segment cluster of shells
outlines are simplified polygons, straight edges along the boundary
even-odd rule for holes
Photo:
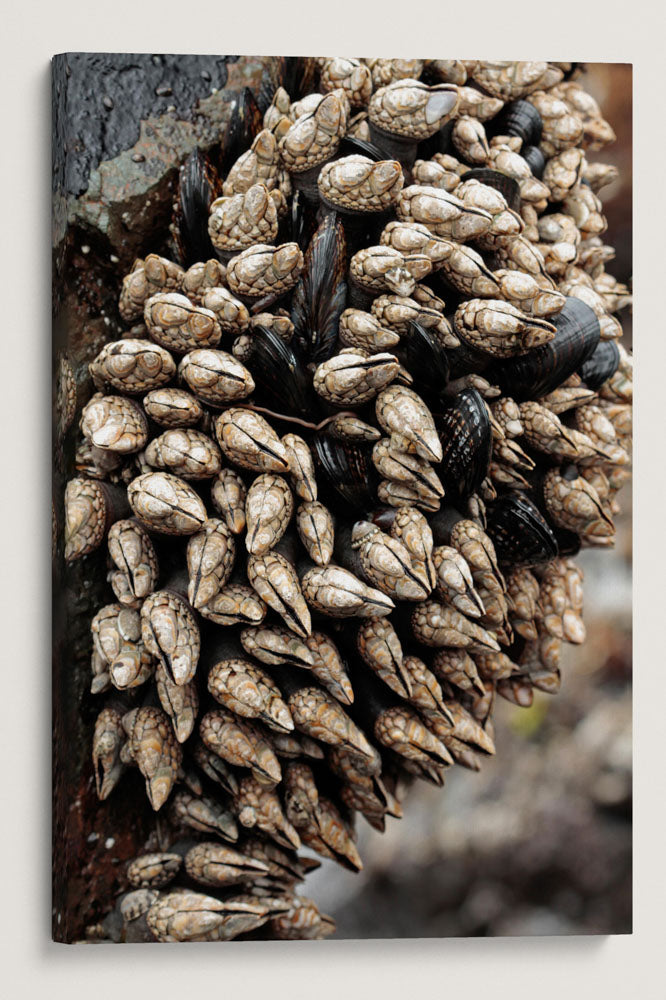
[[[529,707],[535,691],[558,692],[562,643],[583,643],[582,574],[572,558],[581,547],[613,545],[617,492],[629,477],[632,374],[616,313],[631,301],[626,289],[604,270],[614,251],[602,239],[606,224],[598,191],[617,176],[614,168],[587,158],[615,137],[570,63],[333,59],[310,60],[319,90],[293,99],[278,87],[253,140],[219,182],[195,154],[182,173],[175,261],[150,253],[123,280],[119,309],[128,333],[102,349],[89,367],[96,391],[81,413],[76,477],[66,490],[66,558],[74,561],[105,544],[113,598],[92,619],[92,691],[102,701],[91,742],[98,796],[121,795],[124,771],[139,768],[152,809],[170,811],[168,850],[135,858],[126,871],[131,890],[117,904],[124,940],[226,940],[262,928],[263,937],[323,937],[335,927],[296,887],[316,861],[296,854],[302,845],[355,871],[363,866],[354,840],[357,813],[381,831],[388,817],[401,817],[404,791],[415,777],[440,785],[455,763],[474,770],[495,750],[492,713],[496,697]],[[191,260],[192,218],[210,257]],[[204,212],[192,211],[194,175]]]

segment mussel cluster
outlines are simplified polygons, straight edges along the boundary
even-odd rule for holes
[[[66,486],[66,558],[73,561],[106,544],[112,599],[92,619],[92,692],[105,698],[91,738],[98,797],[114,791],[127,767],[140,768],[152,808],[170,813],[168,851],[136,857],[126,873],[133,890],[118,902],[123,939],[226,940],[253,931],[284,938],[325,936],[334,924],[294,888],[315,862],[296,853],[302,844],[354,871],[362,868],[353,830],[357,812],[381,831],[388,816],[400,817],[403,791],[415,777],[440,785],[454,763],[475,770],[494,749],[492,711],[496,696],[527,707],[535,691],[558,691],[562,642],[583,643],[582,574],[572,558],[582,546],[612,546],[617,490],[629,479],[632,377],[616,314],[631,298],[605,268],[614,251],[601,240],[606,224],[597,191],[615,177],[614,168],[586,158],[615,137],[570,63],[331,59],[297,61],[299,72],[269,95],[263,115],[246,94],[230,127],[223,168],[195,151],[181,169],[172,260],[154,253],[138,261],[123,281],[119,309],[128,333],[103,347],[89,368],[97,391],[81,412],[76,478]]]

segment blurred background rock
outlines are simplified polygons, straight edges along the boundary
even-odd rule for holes
[[[561,692],[553,698],[535,691],[534,705],[525,711],[498,698],[495,711],[497,756],[484,762],[479,775],[458,767],[451,769],[444,790],[420,782],[408,792],[403,820],[390,819],[383,835],[359,820],[359,848],[366,867],[360,875],[348,874],[329,861],[309,877],[304,890],[337,919],[338,938],[584,934],[630,933],[631,929],[631,720],[631,492],[626,488],[620,496],[623,513],[617,519],[617,538],[614,550],[586,550],[576,559],[585,571],[585,620],[588,636],[582,647],[565,646]],[[603,239],[616,248],[616,259],[606,268],[621,281],[630,282],[632,273],[632,67],[624,64],[587,64],[582,83],[594,95],[617,135],[616,143],[589,158],[616,164],[620,178],[601,192],[609,227]],[[621,313],[625,347],[631,348],[631,314]]]

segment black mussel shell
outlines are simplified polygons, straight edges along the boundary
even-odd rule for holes
[[[316,60],[311,57],[285,57],[285,68],[282,85],[289,95],[293,103],[318,89],[317,82],[319,74]]]
[[[499,564],[506,567],[528,567],[552,560],[558,555],[558,547],[555,535],[535,504],[523,494],[506,494],[487,506],[487,532],[495,547]]]
[[[482,374],[492,362],[492,357],[488,354],[478,351],[461,340],[460,347],[447,349],[447,356],[449,364],[450,379],[455,380],[471,373]],[[453,328],[453,316],[449,318]]]
[[[490,368],[489,380],[501,387],[503,394],[521,401],[537,399],[553,391],[582,366],[598,345],[600,337],[599,322],[592,309],[579,299],[568,297],[562,311],[551,319],[556,328],[555,337],[548,343],[533,349],[525,354],[496,363]]]
[[[590,357],[576,370],[590,390],[597,390],[617,371],[620,361],[620,353],[616,342],[611,340],[600,341]]]
[[[504,197],[509,208],[518,213],[521,202],[519,186],[514,179],[500,172],[484,167],[471,169],[461,176],[461,182],[474,179],[499,191]]]
[[[392,351],[411,374],[419,388],[419,393],[425,397],[438,396],[443,392],[449,380],[449,363],[446,350],[418,322],[412,321],[406,334],[402,335],[399,344]]]
[[[261,325],[254,329],[252,340],[252,352],[246,364],[252,375],[262,400],[277,411],[297,416],[313,414],[317,408],[317,398],[312,389],[311,376],[305,365],[294,349],[271,330]]]
[[[295,328],[295,341],[307,360],[318,364],[328,359],[335,353],[340,315],[345,308],[347,295],[346,272],[346,244],[343,226],[335,213],[326,215],[314,234],[305,254],[303,271],[293,293],[291,318]]]
[[[498,135],[503,136],[513,136],[521,138],[524,146],[538,146],[541,140],[543,123],[540,113],[529,101],[518,99],[507,104],[495,118],[485,126],[489,137]]]
[[[419,159],[426,160],[430,159],[437,153],[446,154],[450,154],[457,157],[457,153],[452,143],[451,138],[454,123],[453,119],[446,123],[432,136],[423,140],[418,144],[417,157]]]
[[[221,173],[225,177],[235,162],[251,145],[255,137],[263,127],[263,115],[250,88],[245,87],[241,93],[233,108],[222,145],[220,168]]]
[[[526,146],[521,150],[521,155],[528,165],[534,177],[538,179],[542,178],[546,163],[545,157],[538,146]]]
[[[491,458],[492,446],[492,432],[487,407],[477,390],[470,388],[458,392],[451,401],[441,400],[445,405],[433,411],[436,426],[442,446],[443,457],[437,468],[437,472],[450,499],[463,499],[476,492],[487,474]]]
[[[366,140],[363,140],[354,136],[345,136],[341,141],[337,158],[352,155],[361,155],[378,162],[391,158],[378,146]]]
[[[209,236],[208,227],[209,209],[212,202],[218,195],[219,181],[215,169],[197,147],[189,155],[179,170],[178,201],[175,215],[177,228],[176,241],[179,245],[182,265],[186,268],[199,261],[205,261],[217,256]]]
[[[376,503],[376,488],[377,476],[371,458],[371,447],[338,441],[324,434],[319,434],[312,439],[311,446],[316,465],[318,481],[321,487],[320,498],[325,505],[343,514],[356,519],[359,513],[371,509]]]

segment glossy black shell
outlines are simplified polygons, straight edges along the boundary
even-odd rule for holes
[[[591,355],[599,343],[600,331],[598,319],[591,308],[576,298],[568,297],[562,311],[551,319],[556,328],[555,337],[548,343],[537,347],[525,354],[496,363],[490,369],[487,378],[501,387],[503,394],[521,401],[538,399],[554,390],[579,369]]]
[[[278,412],[309,418],[317,408],[317,398],[313,392],[310,373],[292,347],[271,330],[261,325],[254,329],[252,339],[252,352],[246,363],[261,394],[261,399]]]
[[[177,230],[176,241],[179,245],[182,265],[186,268],[199,261],[205,261],[216,257],[216,253],[209,236],[208,223],[210,205],[217,196],[216,186],[217,180],[216,172],[198,148],[193,150],[179,169],[178,201],[175,216]]]
[[[376,502],[376,492],[377,476],[371,458],[371,448],[347,442],[338,441],[324,434],[319,434],[310,442],[315,462],[318,482],[320,486],[320,499],[327,506],[341,513],[356,518],[359,514],[372,509]]]
[[[246,86],[236,102],[231,115],[224,139],[220,164],[220,171],[225,178],[235,162],[251,145],[255,137],[263,126],[263,116],[258,106],[252,91]]]
[[[413,321],[409,323],[408,333],[402,335],[399,345],[392,351],[411,374],[419,388],[419,394],[425,397],[441,395],[449,379],[449,363],[446,351],[431,335],[428,331],[417,322]]]
[[[517,212],[519,211],[521,202],[519,185],[514,179],[498,171],[483,167],[471,169],[461,176],[461,182],[474,179],[500,192],[504,197],[509,208]]]
[[[592,354],[578,369],[578,373],[589,388],[596,391],[617,371],[620,361],[620,354],[617,344],[613,341],[600,341]]]
[[[339,157],[345,157],[351,155],[362,155],[377,162],[387,159],[387,154],[378,146],[368,141],[360,139],[354,136],[345,136],[341,141],[339,148]]]
[[[492,449],[492,432],[486,404],[478,391],[470,388],[458,392],[449,403],[433,413],[443,452],[442,462],[437,465],[437,472],[450,499],[463,499],[476,492],[488,472]]]
[[[555,535],[535,504],[523,494],[507,494],[487,506],[487,532],[494,544],[499,564],[508,568],[534,566],[552,559],[558,555],[558,547]]]
[[[340,315],[345,308],[347,295],[346,272],[346,244],[343,226],[335,214],[331,213],[325,217],[313,235],[304,258],[304,269],[293,293],[291,318],[295,328],[295,340],[305,358],[318,364],[328,359],[335,353]]]
[[[524,146],[538,146],[541,140],[543,123],[540,113],[529,101],[518,99],[507,104],[494,119],[485,126],[488,136],[513,136],[521,138]]]
[[[538,179],[542,178],[546,163],[545,157],[538,146],[525,146],[521,151],[521,155],[530,168],[534,177]]]

